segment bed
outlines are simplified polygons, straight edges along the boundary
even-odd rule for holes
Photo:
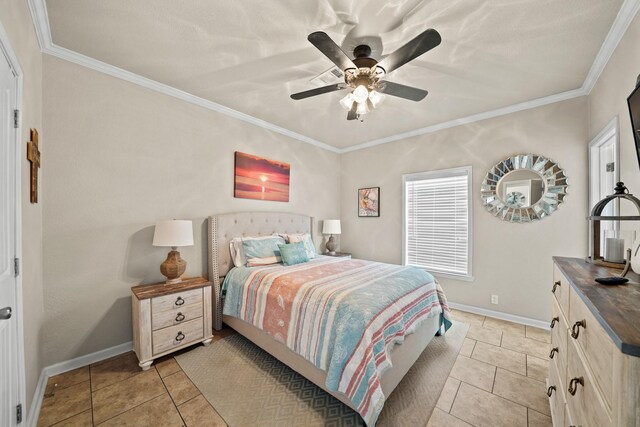
[[[368,425],[374,424],[382,408],[385,396],[389,396],[435,335],[443,332],[450,323],[445,299],[438,285],[433,280],[418,290],[426,296],[428,286],[429,299],[421,299],[421,318],[405,330],[380,338],[378,348],[382,345],[382,351],[369,357],[381,369],[370,378],[359,379],[356,387],[352,378],[350,384],[342,386],[344,380],[336,377],[335,372],[348,371],[351,358],[343,358],[344,365],[333,368],[332,361],[310,358],[311,350],[305,352],[261,323],[241,314],[248,311],[245,306],[241,312],[236,289],[248,276],[256,283],[269,279],[276,283],[277,279],[296,277],[290,267],[276,266],[265,266],[252,269],[244,267],[234,269],[228,245],[233,237],[266,236],[274,233],[293,234],[309,233],[316,241],[319,236],[313,234],[313,217],[287,213],[269,213],[247,212],[217,215],[208,218],[208,247],[209,277],[214,283],[214,329],[220,330],[224,322],[267,352],[323,389],[360,414]],[[324,277],[318,270],[330,271],[332,275],[341,274],[335,272],[357,271],[363,274],[370,269],[379,269],[378,276],[387,274],[382,272],[394,270],[390,274],[409,274],[402,267],[357,260],[350,260],[320,256],[303,266],[298,265],[296,274],[305,274],[311,277],[314,272]],[[226,311],[234,315],[223,313],[222,283],[226,276],[229,287]],[[362,343],[356,342],[350,350],[355,354],[362,351]],[[347,340],[347,334],[332,333],[337,338]],[[367,364],[363,363],[363,370],[369,371]],[[425,308],[428,304],[430,312],[428,317]],[[355,389],[361,386],[362,394]],[[402,345],[392,345],[395,341]],[[375,348],[372,343],[370,353]],[[345,341],[345,346],[352,345]],[[334,344],[339,349],[344,348]]]

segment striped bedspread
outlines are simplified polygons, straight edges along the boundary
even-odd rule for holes
[[[379,381],[384,371],[391,366],[389,352],[395,343],[402,343],[404,336],[413,332],[424,319],[439,315],[445,328],[451,325],[446,299],[440,287],[430,274],[421,269],[346,258],[319,257],[307,263],[286,267],[279,264],[271,266],[234,268],[226,276],[223,287],[226,292],[223,313],[246,321],[262,330],[327,373],[326,388],[345,394],[369,426],[374,425],[382,409],[385,399]]]

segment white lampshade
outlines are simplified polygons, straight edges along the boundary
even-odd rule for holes
[[[324,220],[322,233],[325,234],[341,234],[341,225],[340,220],[330,219],[326,220]]]
[[[153,246],[168,247],[192,246],[194,244],[193,239],[193,230],[192,221],[188,220],[163,220],[156,223],[153,241]]]

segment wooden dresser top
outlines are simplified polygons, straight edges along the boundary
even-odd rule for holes
[[[138,285],[131,288],[132,293],[140,300],[158,297],[179,292],[213,285],[207,279],[200,277],[196,278],[184,278],[181,283],[171,284],[167,284],[164,282],[154,284]]]
[[[623,353],[640,357],[640,275],[636,274],[630,270],[626,277],[630,280],[626,284],[610,286],[598,284],[594,279],[600,277],[619,275],[622,270],[609,268],[596,265],[587,262],[583,259],[559,257],[554,257],[553,260],[569,281],[587,307]]]

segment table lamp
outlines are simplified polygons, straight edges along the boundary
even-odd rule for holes
[[[328,220],[324,220],[323,227],[323,234],[329,234],[330,237],[326,244],[326,250],[329,255],[336,255],[335,248],[335,244],[334,235],[341,234],[341,227],[340,220],[330,219]]]
[[[193,239],[193,230],[192,221],[188,220],[163,220],[156,223],[153,241],[153,246],[166,247],[171,247],[172,250],[168,253],[166,260],[161,264],[160,269],[161,273],[168,278],[165,284],[173,284],[181,282],[181,276],[186,271],[187,262],[181,258],[177,248],[183,246],[191,246],[194,244]]]

